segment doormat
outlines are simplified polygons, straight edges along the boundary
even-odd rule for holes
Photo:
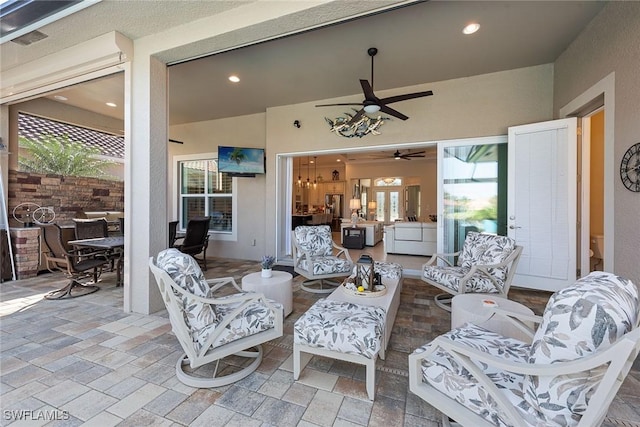
[[[282,271],[290,273],[294,278],[299,275],[297,272],[295,272],[293,267],[291,266],[275,265],[271,268],[274,270],[278,271]]]

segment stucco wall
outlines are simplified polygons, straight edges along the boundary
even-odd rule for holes
[[[561,108],[611,73],[615,71],[615,140],[615,153],[612,166],[615,173],[614,193],[615,215],[614,219],[615,233],[614,255],[615,259],[614,272],[629,278],[640,285],[640,264],[638,260],[638,249],[640,245],[640,231],[638,215],[640,211],[640,194],[631,192],[625,189],[618,175],[619,165],[623,154],[631,145],[640,141],[640,108],[638,102],[640,98],[640,79],[638,75],[640,68],[640,2],[626,1],[628,2],[609,2],[602,11],[558,59],[555,64],[554,95],[554,109],[556,117]]]
[[[183,144],[170,143],[168,149],[169,164],[167,193],[171,198],[175,191],[173,187],[175,181],[174,156],[191,154],[210,153],[217,154],[218,145],[264,148],[265,144],[265,114],[250,115],[218,120],[193,123],[185,125],[178,125],[170,127],[170,138],[183,142]],[[256,178],[233,178],[237,181],[238,201],[237,217],[238,231],[236,242],[217,240],[215,233],[211,238],[208,250],[209,256],[243,259],[259,259],[266,253],[265,231],[266,225],[264,213],[267,200],[264,195],[266,181],[265,176],[256,176]],[[169,199],[170,210],[169,219],[178,219],[178,207],[177,200]],[[273,170],[267,169],[267,173],[273,173]]]
[[[423,90],[433,90],[435,96],[403,102],[396,107],[411,118],[406,121],[393,120],[381,128],[382,134],[356,138],[344,138],[331,133],[324,117],[336,117],[346,112],[342,107],[316,108],[314,104],[338,101],[360,100],[360,93],[348,98],[324,100],[301,104],[270,108],[266,113],[218,120],[171,126],[169,136],[185,144],[169,144],[169,175],[168,194],[173,194],[172,182],[174,176],[172,156],[185,154],[215,152],[218,145],[233,145],[266,148],[267,162],[267,176],[254,179],[239,179],[238,221],[239,225],[237,242],[216,241],[210,245],[209,255],[246,259],[259,259],[263,253],[275,253],[276,231],[276,208],[273,203],[276,199],[276,153],[325,152],[365,147],[506,134],[509,126],[552,119],[553,79],[553,65],[537,66],[379,92],[381,97]],[[177,218],[176,200],[170,200],[170,218]],[[294,120],[300,120],[301,128],[293,127]],[[253,239],[257,240],[256,246],[252,246]]]

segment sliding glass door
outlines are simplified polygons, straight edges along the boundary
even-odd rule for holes
[[[440,185],[438,198],[439,202],[438,231],[439,252],[452,253],[460,250],[469,231],[478,231],[506,235],[507,147],[504,137],[443,143],[439,144],[439,164],[438,173]]]

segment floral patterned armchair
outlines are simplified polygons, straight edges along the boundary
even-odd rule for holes
[[[422,280],[447,292],[436,295],[435,300],[436,305],[451,312],[451,298],[456,295],[470,292],[483,293],[496,293],[506,298],[523,248],[515,244],[514,240],[508,237],[476,232],[469,232],[466,237],[461,252],[449,254],[434,254],[427,263],[423,264]],[[457,264],[453,265],[447,258],[458,256]],[[436,261],[441,261],[441,265],[436,265]]]
[[[149,261],[150,269],[154,275],[166,306],[173,331],[185,352],[178,360],[176,366],[176,375],[181,382],[191,387],[206,388],[223,386],[242,379],[257,369],[262,359],[262,343],[283,336],[283,306],[265,298],[262,293],[243,292],[232,277],[206,280],[197,262],[193,257],[174,248],[170,248],[159,253],[155,262],[151,257]],[[229,355],[234,355],[255,360],[238,371],[222,376],[218,376],[218,362]],[[212,377],[199,376],[197,368],[215,362],[217,363],[211,370],[204,368],[207,373],[214,372]],[[193,372],[187,373],[182,367],[189,364]]]
[[[409,356],[409,374],[410,390],[443,413],[443,424],[447,425],[449,416],[464,426],[597,426],[602,423],[612,401],[640,350],[640,312],[637,287],[632,282],[606,272],[594,272],[551,296],[542,317],[495,311],[507,320],[524,328],[520,320],[540,323],[535,333],[531,330],[532,344],[505,337],[469,323],[450,331],[418,349]]]
[[[308,279],[301,286],[305,291],[316,293],[331,293],[339,283],[335,281],[329,281],[324,279],[349,276],[353,268],[353,263],[350,257],[348,250],[334,243],[332,238],[331,229],[328,225],[296,227],[292,235],[292,246],[294,265],[294,271]],[[312,283],[318,283],[320,287],[312,287]],[[324,287],[325,283],[330,284],[329,288]],[[334,255],[334,248],[337,252]]]

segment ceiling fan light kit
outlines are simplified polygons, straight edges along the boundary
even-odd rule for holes
[[[375,95],[373,87],[374,81],[374,57],[378,51],[376,47],[371,47],[366,51],[371,58],[371,82],[361,79],[360,80],[361,87],[365,98],[361,103],[348,103],[326,104],[316,105],[316,107],[335,106],[360,106],[355,115],[352,116],[347,124],[350,125],[357,123],[365,116],[365,113],[373,114],[381,112],[402,120],[407,120],[409,117],[398,111],[388,106],[388,104],[433,95],[432,91],[419,92],[393,96],[384,98],[379,98]]]

